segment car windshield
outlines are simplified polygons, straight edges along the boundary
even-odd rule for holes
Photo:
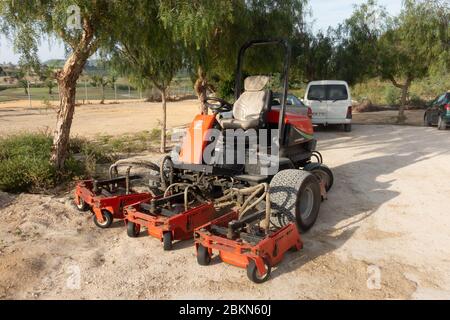
[[[345,85],[311,85],[309,89],[308,96],[307,95],[308,100],[320,100],[318,101],[326,100],[330,100],[334,101],[341,100],[348,100],[348,94],[347,89]]]

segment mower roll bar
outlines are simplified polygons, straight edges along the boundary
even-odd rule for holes
[[[236,74],[235,85],[235,99],[238,99],[242,92],[242,69],[244,57],[245,53],[248,48],[256,46],[271,45],[279,45],[283,47],[285,51],[285,55],[283,71],[283,89],[281,103],[281,109],[280,109],[278,125],[279,131],[279,139],[280,147],[284,144],[285,126],[285,121],[284,123],[286,109],[286,105],[287,95],[289,83],[289,71],[291,55],[291,46],[289,42],[285,39],[259,39],[253,40],[247,42],[240,48],[238,58]]]

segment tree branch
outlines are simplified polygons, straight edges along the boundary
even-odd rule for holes
[[[388,78],[393,84],[394,86],[398,88],[403,89],[404,85],[401,84],[397,82],[395,78],[393,77],[395,76],[389,75]]]

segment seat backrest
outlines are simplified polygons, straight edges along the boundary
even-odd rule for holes
[[[267,76],[250,76],[245,79],[244,84],[244,88],[245,90],[234,104],[233,111],[233,117],[238,120],[247,121],[257,119],[261,119],[262,114],[266,111],[264,110],[267,109],[268,99],[270,92],[264,89],[268,82],[270,78]]]

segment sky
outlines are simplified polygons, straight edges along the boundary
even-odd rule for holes
[[[347,18],[351,16],[354,5],[363,3],[367,0],[310,0],[309,2],[312,12],[312,17],[309,18],[309,22],[313,22],[313,29],[316,33],[319,29],[325,31],[330,27],[335,27]],[[59,41],[51,41],[50,44],[48,40],[42,42],[40,45],[38,55],[41,61],[45,61],[51,59],[59,59],[64,58],[64,46]],[[8,40],[2,35],[0,35],[0,63],[10,62],[17,63],[19,59],[18,55],[14,53],[12,42]],[[395,15],[400,12],[402,0],[378,0],[378,3],[386,7],[390,14]]]

